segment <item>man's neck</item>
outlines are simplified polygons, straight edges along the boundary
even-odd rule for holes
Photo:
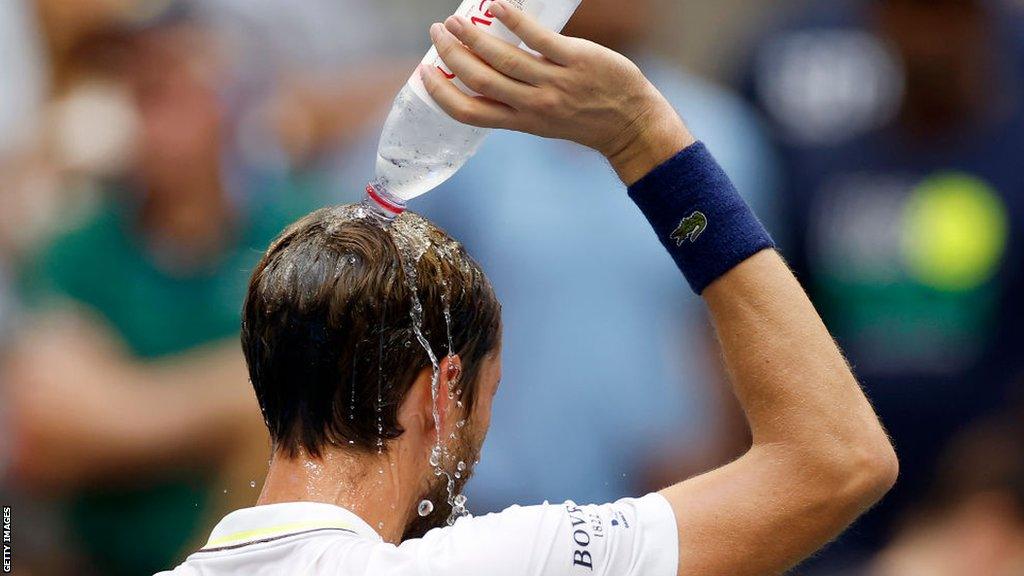
[[[278,452],[273,455],[267,477],[257,505],[293,502],[318,502],[338,505],[357,515],[374,529],[386,542],[399,543],[415,506],[417,495],[407,487],[416,485],[415,479],[402,478],[403,467],[393,455],[397,450],[376,454],[358,454],[335,450],[325,452],[320,458],[313,458],[304,452],[292,459]]]

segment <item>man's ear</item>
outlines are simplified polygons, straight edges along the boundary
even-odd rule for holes
[[[398,416],[400,425],[407,431],[414,429],[420,434],[430,437],[431,441],[435,441],[434,400],[431,388],[432,384],[432,368],[425,368],[419,372],[399,410]],[[450,431],[451,412],[456,402],[450,398],[450,392],[457,390],[461,384],[462,368],[461,359],[456,355],[441,358],[439,365],[438,388],[436,397],[442,440]]]

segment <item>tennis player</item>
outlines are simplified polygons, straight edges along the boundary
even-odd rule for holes
[[[420,70],[429,92],[450,115],[463,122],[573,140],[604,154],[695,292],[707,302],[733,385],[754,434],[751,450],[728,465],[645,496],[608,503],[547,503],[446,522],[462,503],[454,497],[470,475],[486,433],[501,374],[500,307],[484,274],[456,243],[424,220],[405,213],[387,231],[346,207],[321,210],[294,224],[271,246],[252,277],[245,306],[242,339],[251,379],[273,440],[273,461],[257,506],[228,514],[215,528],[207,545],[187,558],[171,575],[574,576],[736,576],[780,573],[817,550],[875,502],[896,482],[897,462],[891,444],[836,345],[766,233],[707,150],[691,136],[677,114],[629,60],[594,43],[549,32],[505,2],[497,0],[489,10],[541,56],[504,44],[459,17],[431,27],[431,37],[451,70],[482,97],[466,96],[435,70]],[[441,361],[435,410],[431,363],[410,321],[411,293],[393,235],[425,251],[417,264],[417,295],[423,306],[422,334]],[[578,194],[581,210],[564,218],[586,218],[587,191],[565,191]]]

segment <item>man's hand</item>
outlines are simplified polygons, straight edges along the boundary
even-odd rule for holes
[[[589,41],[553,33],[507,3],[495,0],[488,9],[540,57],[496,38],[461,16],[450,17],[444,25],[434,23],[429,32],[441,58],[454,74],[481,97],[466,95],[435,68],[421,68],[420,73],[429,94],[449,115],[460,122],[488,128],[503,128],[578,142],[605,155],[625,183],[629,185],[694,141],[676,112],[633,63],[620,54]]]

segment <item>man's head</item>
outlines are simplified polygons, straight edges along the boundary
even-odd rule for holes
[[[1024,562],[1024,463],[1020,456],[1024,451],[1024,422],[1016,411],[1008,412],[973,423],[959,432],[948,444],[934,470],[931,490],[902,521],[890,544],[877,556],[869,573],[880,576],[901,576],[907,574],[971,575],[978,574],[1004,575],[1019,574]]]
[[[999,81],[998,43],[991,7],[981,0],[877,0],[873,4],[875,25],[882,37],[894,51],[904,71],[905,85],[904,119],[916,124],[915,128],[931,131],[945,130],[986,111],[998,97],[999,90],[993,90],[992,85]]]
[[[222,96],[230,77],[229,60],[213,31],[203,23],[196,12],[180,2],[170,2],[152,14],[123,22],[109,33],[114,50],[111,56],[131,97],[136,119],[136,129],[131,176],[140,182],[138,192],[148,198],[157,197],[164,203],[208,194],[208,190],[195,184],[220,174],[222,151],[230,137],[227,112]]]
[[[278,456],[319,459],[338,450],[359,457],[396,452],[416,470],[401,472],[417,485],[404,487],[432,500],[437,507],[429,520],[434,524],[445,519],[446,475],[437,476],[428,460],[436,442],[431,359],[417,337],[412,320],[413,296],[403,264],[415,266],[417,294],[423,310],[421,332],[439,361],[436,400],[444,451],[442,466],[452,477],[458,471],[457,488],[467,479],[489,424],[491,401],[500,377],[500,306],[486,277],[460,246],[439,229],[415,215],[405,214],[386,228],[353,206],[320,209],[291,226],[272,244],[252,275],[243,313],[242,343],[251,379]],[[408,253],[409,243],[423,252],[421,257]],[[465,470],[457,470],[459,460],[465,462]]]

